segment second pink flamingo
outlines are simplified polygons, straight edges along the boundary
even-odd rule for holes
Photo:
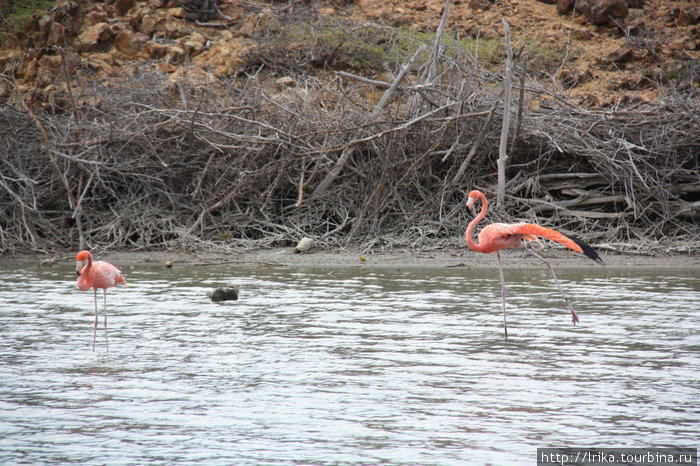
[[[119,285],[126,285],[126,281],[120,270],[113,265],[103,261],[93,261],[92,254],[88,251],[84,250],[79,252],[76,258],[77,260],[76,271],[78,275],[78,288],[82,291],[86,291],[93,287],[94,293],[94,299],[95,315],[93,339],[93,352],[95,349],[96,331],[98,322],[97,297],[97,288],[103,289],[104,303],[104,316],[106,348],[108,353],[107,326],[106,291],[107,288]]]

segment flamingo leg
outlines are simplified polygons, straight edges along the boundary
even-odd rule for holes
[[[505,337],[507,340],[507,335],[506,312],[506,290],[504,276],[501,262],[500,251],[496,251],[497,257],[502,288],[501,287],[502,295],[503,316]]]
[[[544,258],[528,248],[523,248],[527,251],[542,261],[549,269],[554,279],[556,284],[564,299],[568,308],[572,314],[572,318],[574,325],[580,321],[573,307],[570,303],[561,286],[556,276],[550,261]]]
[[[107,288],[103,289],[104,307],[104,316],[105,332],[106,348],[106,352],[108,352],[108,348],[107,327],[107,318],[106,297],[106,289]]]
[[[96,289],[94,289],[94,296],[95,316],[94,326],[93,341],[93,353],[95,350],[96,330],[98,322],[98,313],[97,306]]]

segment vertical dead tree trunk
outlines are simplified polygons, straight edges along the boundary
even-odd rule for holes
[[[506,21],[502,19],[505,32],[505,40],[507,49],[506,68],[504,87],[504,102],[503,121],[499,147],[499,156],[497,164],[498,172],[497,198],[496,207],[501,209],[504,208],[505,196],[505,172],[507,161],[507,145],[510,115],[512,67],[513,54],[510,39],[509,27]]]
[[[421,84],[424,85],[434,80],[437,75],[437,66],[442,49],[444,31],[449,10],[451,0],[446,0],[440,24],[436,34],[436,37],[432,52],[431,52],[428,64],[421,77]],[[420,113],[423,103],[423,96],[419,93],[417,93],[411,105],[412,110],[411,115],[416,116]]]
[[[62,68],[66,85],[66,89],[68,94],[72,109],[73,113],[73,117],[77,126],[79,126],[78,113],[77,105],[72,91],[70,76],[68,71],[67,62],[65,51],[62,47],[57,47],[60,53],[62,60]]]
[[[528,57],[526,53],[521,56],[521,73],[518,108],[517,116],[513,135],[511,139],[511,155],[517,152],[520,135],[525,95],[524,95],[527,70],[527,61]]]
[[[444,6],[440,24],[436,36],[436,38],[429,65],[424,74],[423,79],[423,84],[432,81],[437,75],[437,64],[439,60],[439,57],[442,51],[443,37],[450,4],[450,0],[446,0]]]

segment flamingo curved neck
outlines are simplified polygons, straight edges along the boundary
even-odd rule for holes
[[[83,255],[79,255],[80,263],[83,264],[79,269],[79,273],[78,282],[80,288],[84,287],[89,274],[93,263],[93,259],[91,254],[88,253]]]
[[[83,259],[83,263],[87,263],[86,264],[83,268],[83,271],[89,271],[93,264],[93,260],[91,255],[89,255]]]
[[[479,252],[483,250],[481,244],[475,243],[472,238],[474,228],[476,227],[477,223],[481,221],[485,217],[488,207],[488,203],[484,195],[479,192],[477,198],[482,201],[482,207],[480,213],[469,224],[465,234],[466,241],[469,247],[473,250]]]

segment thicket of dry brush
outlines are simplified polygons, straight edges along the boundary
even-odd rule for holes
[[[251,72],[225,83],[225,96],[203,86],[171,85],[157,71],[146,72],[118,88],[102,86],[95,81],[80,83],[74,109],[67,98],[51,112],[30,111],[19,102],[0,109],[0,252],[62,248],[246,248],[293,244],[303,236],[311,236],[328,248],[353,244],[368,248],[459,244],[469,218],[464,203],[467,190],[477,187],[493,198],[502,110],[500,76],[489,73],[467,57],[441,62],[439,75],[427,85],[403,85],[392,103],[372,119],[375,102],[364,97],[368,84],[338,75],[326,81],[300,74],[294,87],[274,87],[269,79]],[[663,238],[681,238],[690,250],[698,247],[698,160],[700,132],[697,94],[671,95],[656,102],[623,109],[593,111],[580,108],[529,83],[524,98],[541,102],[533,111],[526,101],[521,119],[514,99],[505,212],[494,211],[490,219],[529,219],[572,232],[599,246],[616,249],[668,247]]]

